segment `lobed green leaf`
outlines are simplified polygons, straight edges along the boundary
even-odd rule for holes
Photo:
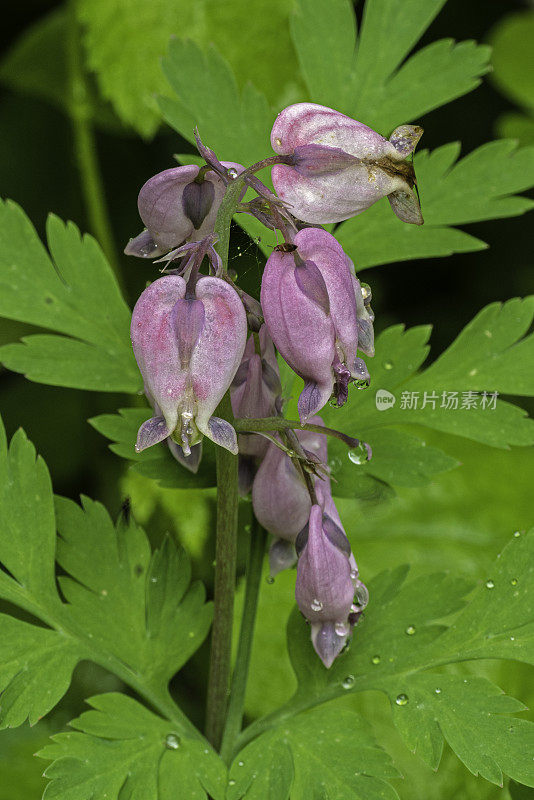
[[[52,214],[48,219],[47,232],[50,255],[41,243],[33,226],[19,206],[8,200],[0,203],[0,316],[49,329],[61,335],[38,334],[23,338],[21,343],[0,346],[0,360],[7,368],[24,373],[30,379],[49,384],[104,391],[136,392],[143,388],[129,340],[130,312],[121,294],[115,278],[98,244],[88,235],[82,237],[73,222],[65,224]]]
[[[226,770],[223,762],[207,744],[192,740],[175,731],[170,723],[153,714],[133,699],[121,694],[111,693],[94,697],[87,701],[93,708],[70,723],[76,732],[58,734],[52,738],[54,742],[42,749],[37,755],[53,762],[44,773],[50,782],[45,793],[46,800],[94,800],[98,798],[117,800],[127,797],[133,800],[170,800],[179,795],[192,800],[205,800],[209,794],[215,800],[222,800],[225,796]]]

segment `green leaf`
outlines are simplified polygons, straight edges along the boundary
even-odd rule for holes
[[[70,733],[62,733],[52,737],[54,743],[42,749],[37,755],[54,763],[46,769],[45,775],[51,781],[46,790],[46,797],[55,800],[94,800],[98,798],[142,800],[172,800],[179,789],[180,796],[193,800],[204,800],[209,792],[213,800],[224,800],[227,772],[222,761],[208,745],[184,737],[173,729],[170,723],[156,716],[131,698],[121,694],[111,693],[91,698],[88,703],[94,708],[70,723],[77,731]]]
[[[336,0],[327,4],[317,0],[299,0],[291,28],[302,71],[312,100],[334,108],[362,121],[386,135],[401,122],[415,121],[424,114],[476,88],[480,82],[480,76],[487,72],[490,49],[472,42],[455,43],[449,39],[436,42],[417,52],[402,65],[403,60],[444,4],[445,0],[412,0],[399,4],[393,0],[368,0],[365,7],[361,33],[356,44],[356,25],[352,4],[345,0]]]
[[[297,53],[302,75],[305,80],[310,98],[315,102],[343,111],[352,104],[355,87],[353,69],[356,41],[356,21],[352,3],[348,0],[332,0],[327,4],[317,0],[297,0],[291,23],[291,33]]]
[[[499,89],[514,101],[529,109],[534,110],[534,77],[532,73],[531,55],[534,44],[534,13],[530,10],[506,16],[493,31],[490,40],[492,47],[492,79]]]
[[[253,15],[246,0],[234,0],[230,3],[221,3],[216,0],[202,0],[192,3],[182,0],[82,0],[79,6],[79,16],[86,30],[85,43],[89,67],[96,72],[98,84],[103,97],[110,100],[122,121],[132,126],[144,137],[152,137],[162,119],[155,97],[167,90],[160,65],[170,37],[185,38],[204,48],[214,44],[231,64],[241,89],[248,93],[247,83],[251,81],[262,86],[270,101],[282,106],[292,101],[302,93],[302,84],[298,72],[295,53],[289,36],[288,19],[293,0],[257,0]],[[193,72],[193,84],[202,87],[203,75]],[[117,49],[115,32],[122,31],[122,46]],[[249,43],[254,43],[254,58],[250,57]],[[186,138],[191,136],[192,125],[187,124]],[[223,112],[223,106],[216,103],[213,107]]]
[[[418,429],[398,430],[399,425],[421,426],[424,438],[424,428],[442,431],[503,449],[511,445],[530,445],[534,440],[534,426],[522,409],[491,394],[533,395],[534,335],[521,338],[528,330],[534,314],[534,297],[488,305],[468,324],[449,348],[425,370],[417,372],[428,352],[429,326],[419,326],[406,331],[401,324],[388,328],[377,338],[375,358],[368,360],[372,389],[353,393],[343,409],[324,408],[322,414],[325,424],[369,442],[373,449],[373,458],[367,463],[356,465],[350,462],[344,448],[336,442],[329,443],[334,495],[340,485],[340,496],[351,497],[351,484],[361,475],[371,475],[395,485],[421,485],[428,482],[433,475],[453,468],[457,462],[435,447],[429,447],[416,434]],[[387,404],[381,402],[385,396]]]
[[[203,452],[201,464],[197,473],[193,474],[175,460],[165,442],[149,448],[138,454],[134,448],[139,427],[152,414],[148,408],[128,408],[119,410],[118,414],[104,414],[89,420],[90,424],[100,433],[112,441],[110,448],[114,453],[133,462],[132,467],[135,471],[154,480],[163,487],[176,488],[207,488],[216,486],[214,446],[206,439],[202,440]]]
[[[406,582],[407,568],[381,573],[370,585],[371,602],[355,633],[353,644],[327,672],[314,654],[309,638],[309,630],[298,614],[294,613],[288,626],[288,644],[299,687],[295,696],[278,714],[281,718],[339,695],[373,689],[386,693],[390,698],[396,727],[408,746],[434,769],[439,765],[444,739],[472,773],[481,775],[491,782],[502,785],[502,772],[525,784],[534,786],[534,723],[509,716],[525,708],[521,703],[505,695],[487,680],[426,671],[461,661],[501,658],[514,659],[534,664],[534,533],[534,529],[528,534],[516,533],[495,563],[490,577],[476,591],[466,606],[464,599],[468,587],[462,580],[445,575],[430,575]],[[454,614],[448,628],[442,621]]]
[[[375,430],[371,437],[372,441],[373,457],[366,470],[371,475],[386,483],[396,486],[424,486],[436,475],[457,467],[460,463],[438,448],[427,445],[425,441],[405,431],[389,428]],[[358,469],[360,465],[346,464],[347,456],[347,447],[337,440],[332,440],[329,444],[329,463],[332,476],[335,480],[333,491],[336,496],[355,497],[354,486],[362,476]]]
[[[360,716],[346,709],[321,708],[300,714],[279,727],[260,736],[240,752],[232,764],[227,800],[288,800],[308,800],[313,797],[328,800],[392,800],[399,797],[387,780],[399,776],[387,754],[375,744]]]
[[[269,107],[265,96],[248,82],[240,92],[233,72],[225,58],[213,47],[204,52],[192,41],[177,40],[170,41],[168,54],[163,61],[163,71],[178,99],[160,98],[160,103],[165,119],[189,141],[194,142],[193,130],[196,125],[204,142],[213,149],[221,160],[236,161],[248,165],[265,157],[270,151],[269,133],[275,116]]]
[[[393,214],[386,200],[380,201],[359,216],[340,224],[334,233],[359,270],[381,264],[413,259],[450,255],[454,252],[468,252],[482,249],[486,246],[482,241],[452,227],[489,219],[520,215],[534,207],[533,200],[512,196],[518,192],[526,191],[534,185],[534,147],[518,149],[516,142],[503,140],[485,144],[456,163],[460,148],[460,144],[450,143],[431,152],[425,151],[417,153],[414,159],[425,222],[423,226],[405,225]]]
[[[88,235],[82,237],[73,222],[65,224],[52,214],[48,219],[47,232],[50,255],[45,250],[29,220],[19,206],[8,200],[0,203],[0,316],[50,329],[61,335],[40,334],[24,337],[21,342],[0,347],[0,361],[8,368],[25,374],[29,379],[50,384],[91,390],[137,392],[143,387],[129,341],[130,312],[120,293],[116,280],[98,244]]]
[[[73,671],[80,659],[80,651],[73,642],[62,636],[59,632],[31,625],[8,616],[0,614],[0,688],[2,699],[0,711],[0,728],[21,726],[27,718],[32,726],[53,708],[65,694],[70,685]]]
[[[188,732],[192,726],[171,702],[166,689],[170,679],[200,645],[209,631],[212,607],[204,602],[204,589],[198,582],[189,587],[191,571],[187,556],[166,538],[161,548],[151,554],[147,537],[134,521],[121,518],[115,526],[102,506],[84,497],[82,509],[71,500],[56,497],[55,512],[48,470],[22,431],[15,433],[8,451],[4,431],[0,425],[0,514],[3,524],[0,540],[0,596],[42,621],[47,628],[0,614],[0,691],[3,691],[1,725],[20,725],[28,715],[32,722],[49,711],[67,690],[73,668],[80,660],[91,660],[118,675]],[[58,579],[65,603],[57,592],[54,558],[64,572]]]

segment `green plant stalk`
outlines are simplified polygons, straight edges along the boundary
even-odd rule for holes
[[[236,573],[238,509],[238,457],[222,447],[216,447],[217,498],[217,533],[216,540],[214,598],[214,618],[211,637],[211,648],[206,711],[206,736],[217,751],[221,743],[227,710],[231,662],[233,615]],[[233,421],[229,392],[227,392],[217,410],[218,416],[229,421]]]
[[[216,447],[217,500],[217,521],[214,596],[214,619],[211,637],[211,650],[208,682],[205,732],[209,741],[218,750],[221,744],[226,717],[230,682],[233,616],[236,570],[238,511],[238,458],[224,448]],[[222,261],[223,276],[227,270],[231,220],[237,207],[243,186],[243,180],[239,178],[229,185],[218,212],[215,229],[218,239],[216,247]],[[218,416],[230,422],[234,423],[229,391],[227,391],[216,412]]]
[[[76,14],[76,3],[71,1],[69,8],[68,65],[71,92],[68,105],[74,141],[74,152],[90,230],[101,246],[111,266],[120,285],[122,285],[120,269],[116,256],[116,249],[111,228],[102,178],[99,165],[95,136],[91,118],[91,108],[85,76],[79,26]]]
[[[239,641],[225,726],[220,753],[222,758],[229,764],[233,756],[236,740],[241,730],[244,705],[252,648],[255,620],[256,616],[265,547],[266,533],[254,518],[250,538],[249,553],[247,563],[245,596],[241,624]]]
[[[265,418],[246,418],[235,420],[234,426],[238,432],[255,432],[259,433],[273,431],[304,430],[334,437],[342,441],[350,447],[357,447],[361,441],[340,431],[325,426],[321,426],[310,423],[301,423],[300,421],[288,420],[282,417],[267,417]]]

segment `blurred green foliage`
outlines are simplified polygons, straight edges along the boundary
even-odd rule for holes
[[[499,90],[524,109],[522,114],[511,112],[504,114],[497,120],[496,128],[500,136],[518,139],[523,144],[534,144],[534,11],[525,11],[518,14],[512,14],[504,18],[493,30],[490,37],[492,48],[493,79]]]

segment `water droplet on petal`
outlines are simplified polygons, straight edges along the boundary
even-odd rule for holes
[[[403,693],[402,693],[397,696],[397,697],[395,701],[397,705],[402,706],[406,705],[407,704],[409,700],[407,695]]]
[[[360,443],[357,447],[353,448],[348,451],[348,457],[351,462],[357,465],[365,464],[369,459],[369,453],[367,448],[364,443]]]
[[[350,689],[353,685],[355,681],[355,676],[350,674],[346,676],[342,683],[342,687],[345,689]]]
[[[374,655],[371,660],[373,665],[377,665],[380,663],[381,659],[380,655],[376,654],[378,655]]]
[[[237,178],[238,174],[236,169],[234,168],[229,168],[227,171],[228,177],[234,180]]]
[[[339,622],[335,624],[335,634],[341,637],[347,636],[350,631],[350,624],[343,622]]]
[[[177,750],[180,746],[180,738],[177,734],[171,733],[166,736],[165,743],[166,748],[170,750]]]
[[[353,581],[354,580],[357,578],[358,578],[359,573],[357,569],[354,568],[350,570],[350,577]]]
[[[409,625],[405,630],[405,633],[410,636],[414,635],[416,631],[415,627],[413,625]]]
[[[494,581],[492,579],[488,579],[486,582],[486,588],[491,589],[493,589],[495,585]]]
[[[311,603],[311,609],[316,612],[320,612],[323,608],[323,604],[320,600],[316,599],[314,599]]]

